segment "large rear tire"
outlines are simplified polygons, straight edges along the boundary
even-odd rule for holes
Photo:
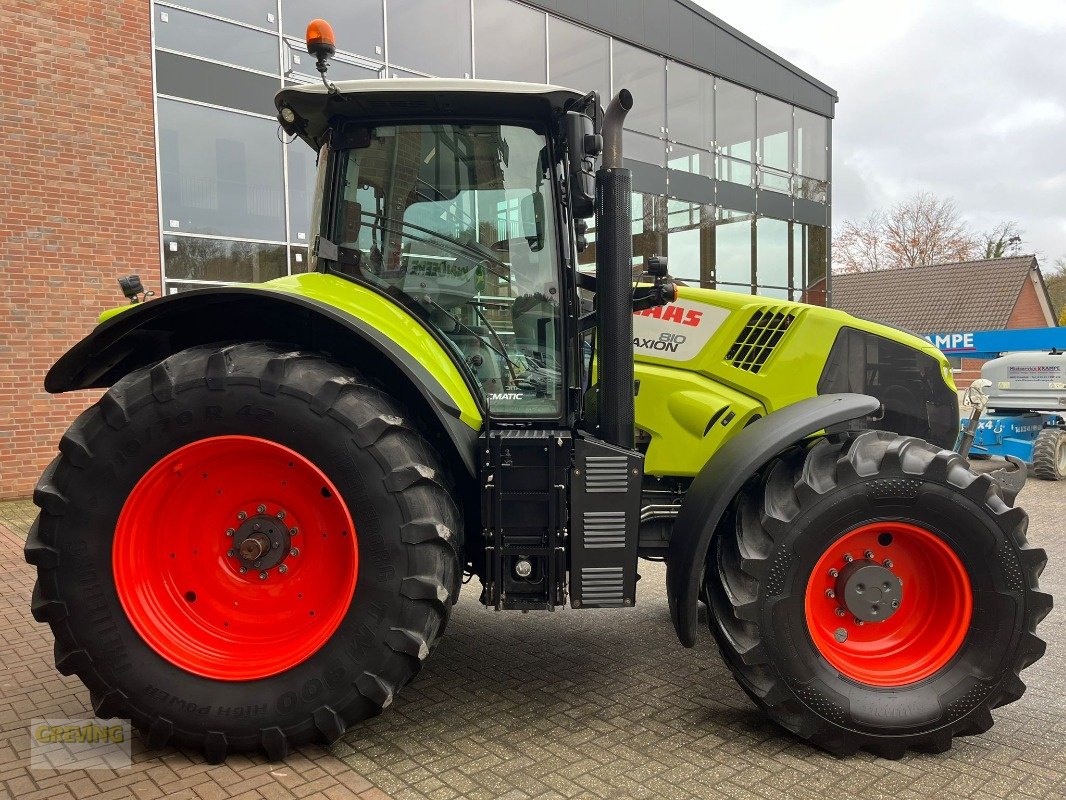
[[[1050,427],[1042,430],[1035,441],[1033,449],[1033,475],[1043,480],[1058,481],[1066,479],[1066,430],[1056,427]]]
[[[909,748],[939,752],[949,749],[954,736],[985,732],[992,724],[991,709],[1018,699],[1026,689],[1018,674],[1044,654],[1045,646],[1034,630],[1051,608],[1051,597],[1038,591],[1038,577],[1046,561],[1045,551],[1026,546],[1026,513],[1006,504],[989,477],[972,474],[963,458],[914,438],[870,431],[859,435],[827,439],[787,452],[750,483],[735,502],[733,516],[718,532],[705,575],[705,589],[711,600],[710,624],[726,663],[753,701],[784,728],[833,753],[844,755],[863,748],[883,757],[898,758]]]
[[[60,455],[44,473],[33,496],[41,511],[26,544],[26,559],[39,570],[31,611],[54,631],[56,668],[85,682],[97,716],[130,718],[154,746],[170,743],[202,749],[209,761],[220,762],[231,752],[260,750],[275,761],[306,741],[332,742],[357,721],[378,713],[415,674],[445,627],[458,583],[462,523],[443,476],[440,458],[416,430],[397,401],[350,370],[317,353],[292,352],[264,343],[188,349],[122,379],[76,421],[60,442]]]

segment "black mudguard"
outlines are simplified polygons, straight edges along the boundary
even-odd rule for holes
[[[199,345],[263,340],[326,353],[385,383],[396,396],[403,397],[415,413],[428,411],[437,419],[455,451],[453,455],[473,477],[478,433],[461,421],[458,406],[428,370],[398,344],[361,319],[311,298],[253,287],[222,287],[190,291],[155,300],[121,313],[102,323],[58,360],[45,377],[45,390],[55,393],[91,388],[106,388],[134,370],[151,365],[176,352]]]
[[[682,645],[693,647],[696,640],[698,589],[713,534],[732,500],[748,479],[773,458],[794,444],[820,431],[874,414],[882,405],[876,398],[860,394],[827,394],[803,400],[763,417],[736,434],[704,466],[687,491],[673,527],[667,561],[667,590],[672,620]]]

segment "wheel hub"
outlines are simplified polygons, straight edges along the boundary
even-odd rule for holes
[[[291,546],[291,539],[289,530],[283,522],[285,511],[278,511],[280,516],[261,513],[247,518],[234,532],[230,558],[234,567],[267,571],[279,566],[290,552]]]
[[[960,647],[969,629],[973,608],[973,595],[965,565],[944,538],[933,530],[901,519],[870,522],[843,533],[828,544],[810,573],[804,603],[808,631],[817,650],[841,675],[871,686],[903,686],[929,677],[947,664]]]
[[[892,617],[900,608],[902,597],[902,582],[890,569],[869,559],[851,561],[840,571],[836,580],[835,593],[845,608],[855,619],[867,622],[883,622]]]
[[[333,636],[352,603],[358,576],[358,540],[352,517],[336,486],[312,461],[282,444],[257,437],[234,435],[200,439],[170,452],[147,470],[130,494],[118,518],[112,552],[116,591],[131,624],[151,648],[171,663],[191,673],[215,680],[251,681],[281,673],[311,656]]]

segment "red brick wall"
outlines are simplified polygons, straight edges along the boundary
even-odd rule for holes
[[[115,278],[136,271],[149,289],[160,290],[149,6],[144,0],[111,0],[107,2],[5,0],[0,29],[0,71],[7,77],[0,92],[0,182],[5,194],[0,210],[0,461],[0,499],[28,495],[42,469],[54,455],[61,433],[97,393],[50,396],[42,389],[43,376],[54,360],[92,328],[99,310],[123,302]]]
[[[1036,288],[1031,280],[1027,279],[1013,310],[1006,329],[1046,327],[1054,325],[1056,321],[1048,319],[1039,301]]]
[[[1031,280],[1027,279],[1020,293],[1007,325],[1008,330],[1013,329],[1042,327],[1048,327],[1048,320],[1039,301],[1037,291]],[[959,389],[963,390],[967,388],[973,380],[980,378],[980,370],[985,361],[981,359],[963,358],[961,362],[961,371],[955,373],[955,380]]]
[[[957,388],[961,390],[967,389],[973,381],[981,378],[981,368],[986,361],[985,359],[965,358],[961,358],[961,370],[954,373],[955,380]]]

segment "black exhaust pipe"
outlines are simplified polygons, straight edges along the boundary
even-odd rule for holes
[[[631,93],[623,88],[606,108],[601,129],[603,144],[601,167],[596,174],[596,255],[598,330],[598,377],[600,420],[600,436],[604,441],[630,449],[634,447],[634,384],[632,299],[633,285],[632,258],[631,171],[623,167],[622,129],[624,119],[633,102]]]

